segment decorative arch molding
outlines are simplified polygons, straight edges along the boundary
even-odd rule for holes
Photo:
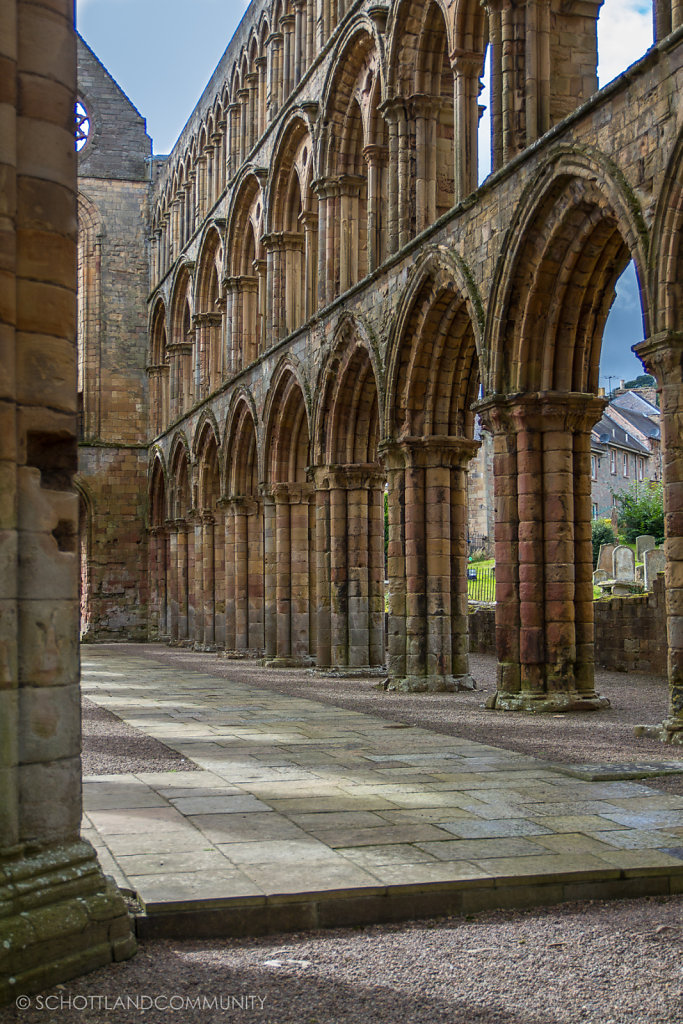
[[[272,424],[274,398],[283,379],[287,374],[291,374],[298,385],[303,397],[306,410],[309,428],[312,424],[312,408],[313,402],[309,380],[304,367],[300,360],[291,353],[285,353],[278,361],[271,375],[262,414],[262,427],[264,440],[268,435]]]
[[[217,448],[220,449],[221,445],[221,436],[219,426],[213,410],[205,407],[200,416],[194,431],[191,449],[195,461],[200,457],[202,449],[206,442],[207,431],[212,433]]]
[[[227,218],[227,247],[230,257],[225,263],[224,283],[230,336],[228,343],[229,365],[233,371],[238,371],[253,362],[265,348],[266,297],[268,292],[266,278],[267,266],[263,242],[266,200],[263,189],[266,171],[249,165],[240,174],[234,187]]]
[[[540,269],[557,261],[549,250],[556,243],[576,261],[580,252],[573,244],[584,246],[587,240],[571,236],[569,215],[577,209],[576,222],[589,230],[612,224],[610,257],[615,267],[609,281],[606,277],[600,286],[601,294],[594,297],[592,314],[600,337],[613,297],[613,287],[628,261],[626,254],[635,261],[640,288],[646,334],[649,330],[651,304],[647,282],[647,272],[650,238],[639,200],[618,167],[602,153],[590,147],[559,145],[550,152],[532,181],[523,192],[511,223],[502,240],[500,257],[494,273],[484,347],[489,356],[484,386],[486,395],[526,389],[523,363],[530,355],[521,351],[522,337],[518,332],[512,375],[505,376],[504,355],[511,356],[508,335],[516,321],[511,314],[514,302],[518,303],[517,318],[530,316],[521,304],[540,292],[542,285],[537,276]],[[572,282],[572,261],[561,264],[556,273],[556,282],[567,288]],[[549,324],[557,323],[560,297],[550,284],[546,302],[551,304]],[[528,279],[533,266],[532,283],[524,289],[515,286],[523,265]],[[529,249],[537,225],[541,237],[541,255]],[[561,385],[547,382],[530,385],[532,390],[562,389]],[[590,375],[587,362],[585,367],[571,370],[573,377]],[[577,358],[595,363],[596,354],[577,352]],[[582,386],[571,385],[567,390],[586,391],[591,389],[585,380]],[[559,233],[563,230],[569,234],[564,241]],[[609,245],[609,239],[594,243]]]
[[[282,219],[277,203],[278,198],[276,187],[286,159],[292,160],[301,141],[307,134],[311,142],[306,164],[306,178],[299,180],[303,199],[304,185],[315,180],[318,172],[316,165],[314,140],[315,136],[316,122],[304,107],[296,107],[289,112],[280,125],[273,141],[272,155],[265,191],[267,199],[265,232],[269,233],[282,229]]]
[[[397,425],[394,420],[397,407],[397,393],[401,354],[404,340],[408,334],[409,322],[421,294],[431,280],[438,291],[453,291],[455,296],[460,296],[471,328],[478,362],[481,368],[486,355],[483,343],[485,313],[483,303],[471,270],[463,258],[457,252],[439,247],[429,249],[418,260],[401,297],[398,309],[391,328],[387,347],[386,366],[386,393],[384,430],[387,438],[395,436]]]
[[[376,23],[371,20],[366,14],[361,14],[352,21],[335,43],[334,52],[325,80],[322,91],[320,109],[323,124],[334,100],[332,91],[335,81],[344,70],[343,63],[358,36],[366,34],[372,39],[379,58],[378,64],[382,89],[382,100],[387,98],[387,65],[386,38],[385,34],[379,31]]]
[[[418,22],[419,27],[414,34],[419,41],[424,29],[424,24],[428,14],[428,10],[432,3],[436,4],[442,13],[447,32],[448,52],[452,53],[456,44],[454,36],[454,12],[445,0],[429,0],[428,4],[420,0],[393,0],[389,19],[390,29],[390,41],[387,62],[387,87],[389,96],[395,97],[401,94],[401,84],[399,78],[399,55],[405,42],[400,30],[402,24],[407,17],[409,10],[413,8],[420,11],[421,16]],[[459,7],[463,6],[461,1]]]
[[[362,350],[371,371],[376,395],[379,434],[378,441],[382,439],[381,435],[384,419],[384,374],[380,356],[372,334],[361,318],[349,312],[344,312],[339,319],[332,342],[325,355],[315,385],[311,419],[312,425],[311,446],[313,463],[320,464],[332,461],[323,439],[326,411],[326,403],[330,390],[340,386],[342,376],[346,373],[355,354]]]
[[[654,309],[651,319],[651,331],[680,331],[683,314],[683,131],[681,131],[667,164],[653,222],[651,251],[653,255],[649,277],[650,293]]]
[[[245,387],[239,387],[232,394],[225,421],[223,452],[223,472],[226,494],[231,498],[230,487],[232,474],[231,465],[235,453],[236,433],[244,409],[251,418],[255,437],[257,462],[257,480],[263,479],[263,444],[262,427],[260,423],[255,400],[251,391]]]

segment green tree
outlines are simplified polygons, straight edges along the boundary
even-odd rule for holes
[[[652,375],[646,374],[642,374],[634,379],[624,383],[624,388],[629,389],[648,387],[651,387],[655,385],[655,379]]]
[[[619,525],[626,543],[634,543],[638,535],[653,535],[657,544],[662,544],[664,540],[663,488],[661,483],[641,484],[635,482],[628,491],[623,491],[615,494],[618,509]]]
[[[592,520],[591,527],[592,540],[593,562],[593,567],[596,568],[598,560],[600,548],[603,544],[616,544],[616,540],[611,525],[603,519]]]

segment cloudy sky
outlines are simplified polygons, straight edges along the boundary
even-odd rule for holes
[[[78,29],[146,120],[156,153],[169,152],[191,112],[247,6],[245,0],[76,0]],[[642,54],[652,42],[651,0],[605,0],[598,25],[599,69],[600,86],[605,85]],[[607,388],[607,376],[631,378],[643,370],[628,348],[642,338],[642,325],[633,269],[623,275],[605,335],[601,371]]]

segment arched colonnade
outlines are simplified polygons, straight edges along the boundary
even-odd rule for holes
[[[606,702],[595,692],[590,527],[590,432],[605,404],[597,395],[600,342],[617,280],[630,258],[636,261],[647,338],[639,350],[661,386],[665,444],[668,611],[671,679],[680,696],[681,497],[679,484],[681,387],[680,263],[683,181],[678,153],[674,154],[654,225],[649,230],[621,179],[599,160],[557,145],[529,184],[513,216],[486,297],[463,259],[448,247],[430,247],[417,259],[386,337],[378,340],[364,321],[344,311],[316,374],[287,354],[281,357],[259,409],[247,382],[236,388],[225,424],[202,421],[191,439],[176,433],[167,458],[159,447],[151,473],[151,520],[156,543],[152,587],[160,636],[246,652],[262,651],[272,664],[314,664],[321,668],[362,669],[386,664],[391,686],[411,690],[469,687],[466,576],[467,467],[478,445],[473,441],[475,412],[493,434],[496,499],[496,625],[499,674],[495,706],[508,709],[597,708]],[[188,612],[175,612],[180,581],[187,565]],[[386,656],[384,628],[384,576],[388,580]],[[386,488],[388,509],[386,556],[382,505]],[[209,602],[191,596],[210,580]],[[210,533],[197,525],[208,514],[214,519]]]

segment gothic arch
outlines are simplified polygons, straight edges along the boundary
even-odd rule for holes
[[[277,340],[276,333],[279,328],[280,336],[291,333],[309,317],[316,306],[317,284],[317,199],[310,185],[315,177],[313,139],[308,119],[296,111],[285,122],[275,144],[268,189],[267,229],[269,234],[265,240],[269,270],[268,295],[274,291],[277,297],[268,308],[267,318],[270,329],[271,343]]]
[[[223,247],[219,231],[212,224],[204,234],[197,266],[194,291],[195,301],[195,314],[193,318],[195,329],[195,376],[198,381],[198,397],[204,397],[218,387],[222,379],[222,328],[223,322],[221,289],[220,285],[223,262]]]
[[[614,285],[632,257],[639,277],[646,332],[650,317],[650,302],[645,281],[649,239],[637,199],[621,175],[597,154],[579,154],[557,147],[524,194],[505,237],[491,293],[487,346],[492,355],[487,390],[493,393],[544,391],[597,393],[599,358],[603,330],[614,296]]]
[[[158,295],[152,307],[152,315],[150,323],[150,357],[148,371],[150,393],[149,397],[152,433],[156,436],[167,427],[169,419],[169,360],[166,305],[162,297]]]
[[[680,331],[683,315],[683,133],[681,133],[669,160],[664,177],[664,184],[658,201],[652,231],[652,253],[656,254],[653,260],[650,281],[650,293],[656,311],[652,318],[652,330]]]
[[[231,331],[230,349],[232,370],[239,370],[254,361],[265,346],[266,288],[266,263],[263,242],[263,227],[265,216],[263,191],[258,177],[249,169],[245,169],[234,189],[229,211],[227,232],[229,257],[227,269],[227,298]]]
[[[194,359],[193,301],[191,271],[192,265],[185,261],[177,267],[172,286],[170,312],[170,329],[171,333],[170,352],[170,401],[171,419],[175,418],[188,410],[192,404],[195,396],[195,383],[193,371]]]
[[[474,419],[470,406],[478,398],[480,382],[479,360],[483,314],[481,302],[466,265],[456,254],[431,249],[419,260],[401,301],[391,334],[387,364],[387,399],[385,428],[387,437],[442,435],[473,438]]]
[[[304,396],[307,392],[299,371],[291,359],[285,358],[276,369],[269,388],[264,416],[265,432],[265,447],[264,476],[268,482],[306,482],[306,469],[310,462],[310,440],[308,404]]]
[[[375,354],[356,319],[349,315],[343,318],[335,333],[335,342],[320,374],[316,390],[317,398],[314,420],[314,450],[316,464],[370,464],[376,462],[382,422]]]
[[[243,496],[256,496],[259,482],[261,478],[259,453],[258,420],[252,394],[240,388],[234,395],[226,420],[224,452],[224,469],[225,491],[228,498]]]
[[[386,250],[386,176],[387,142],[384,119],[379,110],[385,91],[385,69],[376,31],[366,18],[355,22],[341,40],[323,92],[322,117],[324,128],[321,144],[320,166],[325,186],[322,205],[328,254],[334,254],[335,262],[326,268],[328,299],[362,279],[383,260]]]

